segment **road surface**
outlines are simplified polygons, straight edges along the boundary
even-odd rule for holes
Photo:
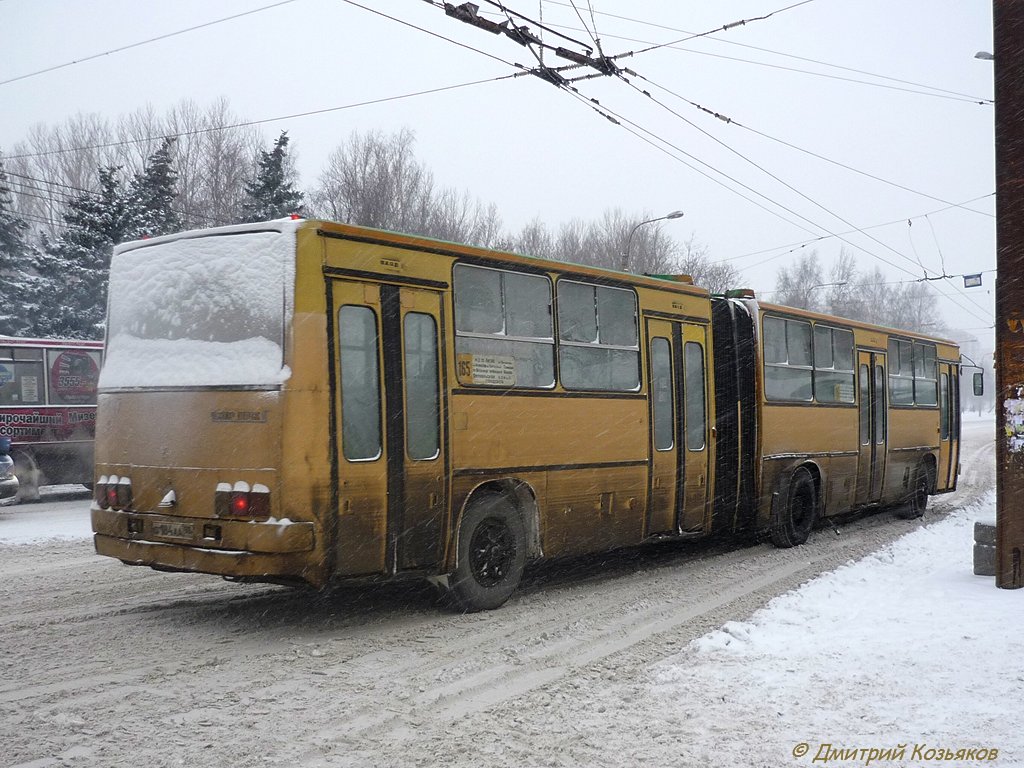
[[[521,590],[499,611],[460,616],[437,606],[430,588],[416,584],[340,588],[324,594],[271,586],[231,584],[210,576],[160,573],[95,556],[87,538],[0,546],[0,765],[27,768],[82,765],[112,768],[146,766],[560,766],[629,764],[624,755],[643,754],[645,764],[682,765],[676,732],[693,713],[672,709],[648,694],[654,668],[692,640],[730,620],[743,620],[773,597],[879,547],[922,524],[881,513],[815,532],[808,544],[788,551],[762,546],[668,545],[533,568]],[[964,424],[963,472],[957,493],[932,499],[924,524],[974,501],[994,485],[993,422]],[[0,509],[0,527],[35,519],[38,529],[66,514],[87,515],[88,495]]]

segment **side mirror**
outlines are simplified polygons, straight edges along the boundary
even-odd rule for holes
[[[973,394],[979,397],[984,394],[984,386],[983,373],[979,372],[973,373]]]

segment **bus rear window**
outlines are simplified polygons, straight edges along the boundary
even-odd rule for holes
[[[258,386],[280,384],[288,375],[283,363],[283,340],[285,324],[290,311],[294,268],[294,232],[252,232],[177,239],[115,253],[111,265],[106,359],[100,381],[100,388],[227,385]]]

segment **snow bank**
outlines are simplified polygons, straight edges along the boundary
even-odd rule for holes
[[[908,743],[907,760],[914,744],[960,749],[976,747],[998,748],[1003,765],[1024,765],[1024,731],[1010,727],[1006,711],[1024,693],[1024,672],[1019,661],[1024,653],[1024,593],[995,589],[993,578],[975,577],[972,572],[973,520],[994,514],[994,493],[982,504],[910,534],[880,552],[821,577],[771,602],[746,623],[731,623],[698,640],[659,673],[655,690],[686,711],[702,708],[702,719],[752,735],[741,744],[721,744],[720,764],[810,764],[821,743],[848,748],[892,747]],[[807,742],[811,752],[797,761],[792,749]]]

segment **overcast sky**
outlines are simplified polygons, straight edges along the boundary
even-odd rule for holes
[[[686,216],[664,225],[679,240],[694,236],[717,259],[733,259],[748,284],[770,299],[778,267],[795,258],[794,248],[807,241],[830,263],[843,245],[854,250],[862,269],[879,264],[891,280],[981,272],[995,267],[992,64],[973,55],[991,48],[991,2],[982,0],[771,0],[665,1],[585,0],[513,0],[505,6],[577,41],[590,41],[594,28],[607,56],[638,50],[779,11],[765,19],[617,60],[637,74],[578,82],[576,88],[621,119],[617,126],[579,99],[533,76],[494,80],[538,63],[529,49],[448,17],[439,6],[423,0],[365,0],[366,9],[346,0],[255,0],[177,0],[172,3],[52,0],[0,0],[0,150],[10,154],[34,123],[57,124],[82,111],[114,118],[149,104],[159,112],[189,97],[203,106],[225,95],[238,115],[261,123],[268,144],[283,129],[291,135],[304,185],[312,185],[328,153],[355,130],[416,131],[416,156],[433,170],[437,181],[498,205],[507,228],[516,229],[537,217],[554,227],[573,218],[594,219],[610,208],[654,216],[682,209]],[[960,277],[937,284],[946,321],[989,343],[994,274],[988,272],[983,288],[966,290]],[[289,119],[284,117],[484,80],[482,84]],[[123,50],[116,49],[259,8],[250,14]],[[731,125],[696,109],[696,103],[737,122]],[[548,32],[545,42],[581,48]],[[479,0],[489,19],[501,20],[494,7]],[[546,53],[545,64],[563,63]]]

